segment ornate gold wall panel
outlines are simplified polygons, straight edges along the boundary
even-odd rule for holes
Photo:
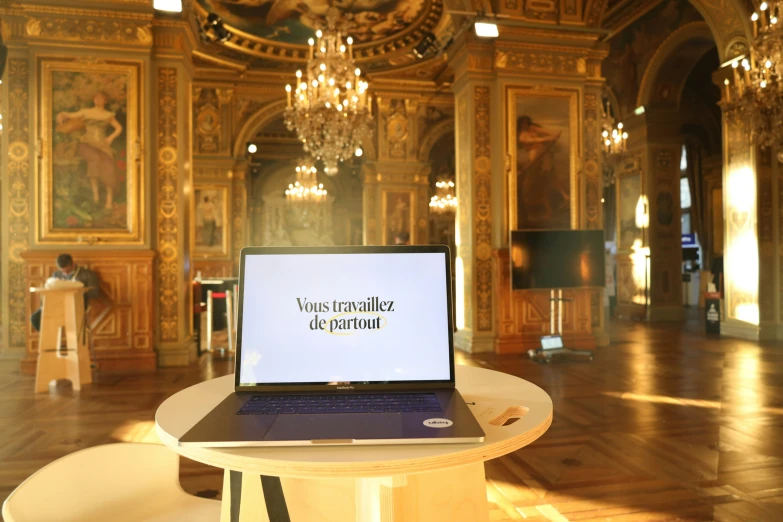
[[[90,300],[87,318],[95,348],[95,359],[101,371],[130,370],[155,370],[153,310],[154,306],[153,269],[154,252],[147,250],[126,251],[103,249],[99,250],[80,250],[73,253],[76,263],[96,271],[101,279],[101,289],[105,297]],[[40,287],[56,269],[55,261],[60,250],[36,250],[23,252],[24,267],[24,282],[26,287]],[[34,374],[38,348],[38,335],[26,320],[27,351],[21,367],[24,373]],[[41,306],[38,294],[25,292],[24,311],[26,318]]]
[[[495,347],[496,353],[525,353],[528,349],[540,347],[540,337],[550,333],[550,291],[511,291],[510,273],[511,269],[508,249],[493,250],[496,268],[495,273],[499,288],[503,290],[496,293],[495,297],[498,319],[498,328]],[[596,340],[592,333],[591,290],[572,289],[564,291],[564,298],[574,300],[563,304],[563,334],[566,345],[573,348],[592,349],[596,347]]]
[[[28,319],[25,303],[28,288],[25,284],[24,265],[21,253],[28,248],[31,222],[29,202],[30,198],[30,101],[28,95],[30,88],[30,72],[28,59],[8,59],[7,76],[9,97],[5,130],[8,134],[8,176],[7,185],[8,194],[7,207],[9,234],[8,269],[8,289],[9,315],[5,324],[9,331],[9,341],[11,349],[25,347]]]
[[[757,224],[759,253],[759,302],[760,322],[767,322],[774,321],[774,311],[775,290],[774,285],[764,283],[774,281],[775,261],[775,242],[773,198],[772,161],[773,157],[769,149],[765,150],[759,149],[757,156],[757,184],[758,218]]]
[[[465,238],[457,242],[457,254],[461,262],[457,267],[455,276],[461,279],[457,284],[457,289],[464,288],[464,295],[456,295],[455,300],[460,298],[460,303],[456,303],[458,311],[460,304],[465,308],[463,313],[464,323],[463,328],[470,330],[474,328],[473,309],[474,304],[473,291],[473,242],[467,239],[473,234],[474,211],[466,204],[462,204],[457,207],[456,218],[456,231],[459,238]],[[465,90],[456,99],[457,109],[455,117],[456,163],[456,193],[465,199],[472,192],[470,170],[469,166],[472,154],[470,120],[468,113],[468,103],[469,91]],[[460,278],[460,265],[463,273]]]
[[[600,91],[594,88],[584,93],[583,136],[583,155],[581,167],[581,175],[584,181],[584,227],[588,229],[603,229],[603,222],[601,210],[601,197],[603,190],[602,173],[602,158],[599,150],[601,127],[599,119],[598,107],[600,98]],[[592,290],[590,294],[592,325],[595,329],[601,326],[603,290]]]
[[[149,46],[153,42],[150,20],[85,19],[72,16],[68,17],[49,16],[43,17],[29,16],[25,26],[26,36],[31,38],[61,42],[65,41],[82,42],[119,43],[126,45],[138,45]],[[93,16],[98,15],[98,12],[92,12]]]
[[[159,254],[159,284],[158,293],[159,305],[160,341],[177,341],[179,324],[178,310],[179,300],[179,282],[181,275],[181,265],[178,246],[179,218],[178,200],[181,189],[178,182],[177,90],[178,86],[177,69],[163,66],[158,69],[157,80],[158,93],[157,142],[157,209],[157,247]]]
[[[586,58],[566,53],[558,53],[543,49],[496,49],[494,57],[494,64],[496,69],[536,74],[561,75],[584,75],[588,72]]]
[[[474,90],[475,118],[474,143],[475,205],[475,271],[476,275],[477,331],[493,331],[492,276],[492,256],[491,187],[490,109],[490,91],[488,86],[477,86]]]

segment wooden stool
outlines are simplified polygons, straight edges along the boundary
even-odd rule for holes
[[[42,309],[35,389],[36,393],[48,391],[50,380],[67,379],[71,381],[74,390],[81,390],[81,384],[88,384],[92,382],[91,376],[90,357],[84,337],[84,294],[88,289],[81,287],[64,287],[60,288],[30,288],[31,292],[39,293],[42,298]],[[63,331],[66,339],[66,351],[61,349]]]

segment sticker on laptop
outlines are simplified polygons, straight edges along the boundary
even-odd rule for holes
[[[448,419],[440,418],[433,418],[423,421],[424,425],[431,428],[444,428],[449,427],[453,425],[453,421]]]

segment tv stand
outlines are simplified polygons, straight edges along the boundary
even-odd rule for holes
[[[562,289],[552,289],[550,292],[550,336],[559,336],[562,340],[563,302],[574,301],[570,298],[563,298],[563,293]],[[546,349],[542,347],[537,349],[528,351],[529,357],[537,362],[549,363],[554,358],[574,356],[585,357],[589,360],[592,360],[593,356],[592,352],[587,350],[577,350],[569,349],[564,347],[560,348]],[[555,322],[557,322],[557,330],[555,330]]]

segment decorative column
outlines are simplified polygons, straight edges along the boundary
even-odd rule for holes
[[[158,252],[156,267],[158,283],[157,288],[158,366],[184,366],[195,358],[195,345],[192,341],[191,244],[188,225],[193,188],[191,161],[191,80],[185,60],[170,58],[166,49],[158,48],[159,57],[152,62],[154,114],[155,137],[153,173],[154,177],[156,219],[153,233],[155,247]],[[160,37],[156,41],[176,45],[175,27],[156,27]]]
[[[459,202],[456,217],[455,310],[457,332],[454,341],[457,348],[471,353],[493,351],[495,342],[495,327],[493,283],[493,208],[502,203],[502,196],[493,194],[493,143],[497,144],[502,133],[503,123],[492,119],[500,113],[499,90],[492,82],[492,47],[486,43],[465,39],[451,62],[456,75],[453,89],[455,94],[456,192]],[[502,154],[497,150],[494,158],[502,158]]]
[[[458,332],[454,343],[463,350],[518,354],[540,345],[540,336],[550,333],[550,289],[511,290],[509,232],[516,229],[602,229],[600,132],[599,110],[601,85],[600,63],[607,53],[596,45],[597,36],[587,31],[569,34],[569,45],[540,42],[561,33],[561,29],[531,31],[503,25],[500,38],[480,41],[468,31],[455,43],[450,65],[455,72],[457,183],[458,208],[457,221],[456,309]],[[603,300],[599,289],[566,289],[562,332],[568,347],[590,349],[607,340],[603,330]],[[547,146],[533,150],[519,137],[523,132],[552,137]]]
[[[364,245],[394,245],[396,237],[402,233],[407,233],[409,237],[408,244],[427,244],[429,240],[427,222],[429,207],[429,165],[419,162],[417,142],[419,119],[417,115],[419,104],[418,99],[399,93],[378,92],[376,97],[378,110],[377,119],[377,158],[364,163],[362,173],[364,180]]]
[[[783,251],[780,247],[783,230],[783,169],[774,149],[760,149],[753,141],[752,123],[746,112],[729,106],[726,96],[736,96],[733,72],[730,65],[714,73],[713,80],[721,87],[723,116],[723,213],[725,218],[724,237],[724,302],[721,329],[721,334],[755,340],[783,340]]]

